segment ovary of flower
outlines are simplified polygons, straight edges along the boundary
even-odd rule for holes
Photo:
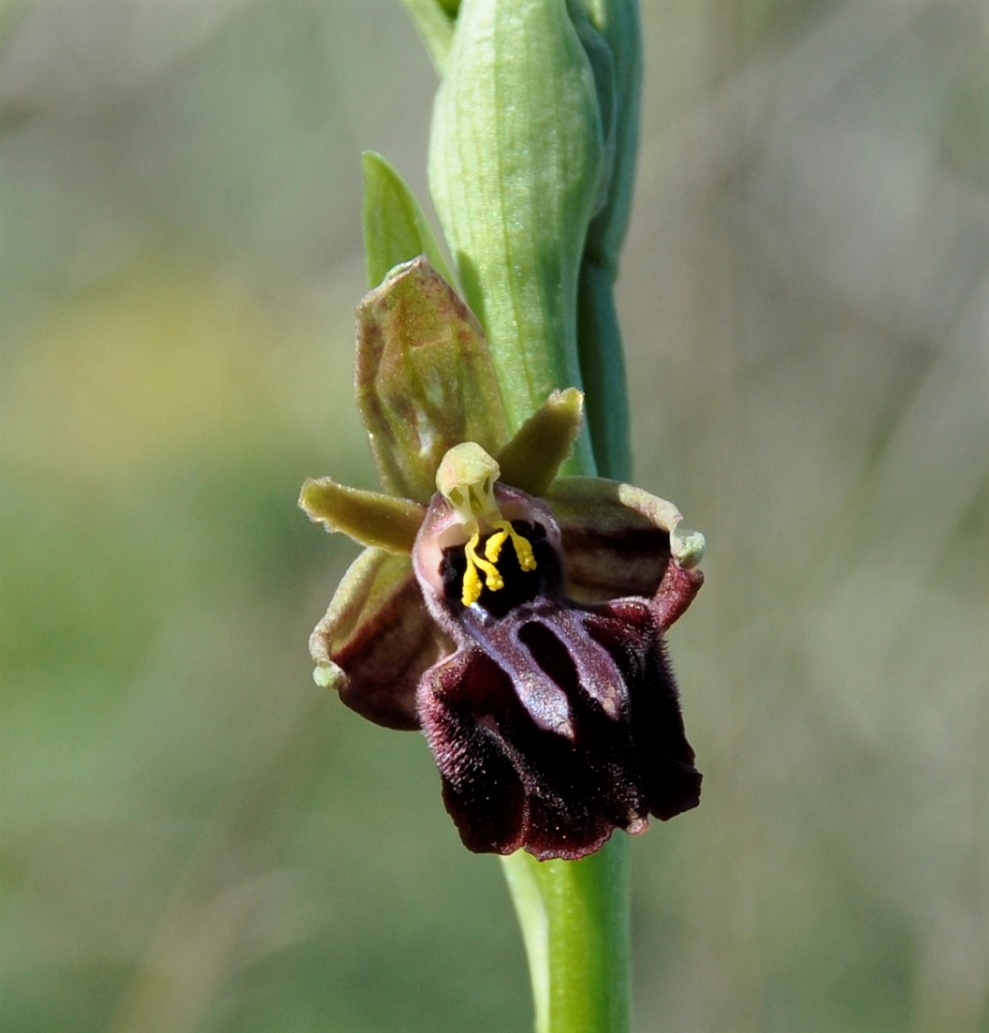
[[[437,488],[452,507],[468,539],[465,550],[467,564],[462,586],[462,604],[469,607],[480,598],[482,591],[481,571],[485,575],[483,583],[489,590],[496,591],[504,587],[504,580],[496,565],[506,540],[511,539],[521,570],[530,571],[537,567],[531,544],[503,518],[494,495],[494,486],[500,475],[499,465],[487,452],[474,442],[466,442],[449,449],[440,464],[436,477]],[[477,552],[483,525],[497,529],[486,541],[483,557]]]

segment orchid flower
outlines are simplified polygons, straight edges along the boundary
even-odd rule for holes
[[[702,583],[703,536],[684,529],[676,506],[633,486],[602,478],[557,476],[581,429],[583,396],[574,388],[556,392],[510,437],[485,339],[476,318],[423,256],[393,269],[359,307],[357,396],[385,493],[349,489],[327,478],[305,482],[299,503],[312,519],[367,546],[346,574],[310,640],[317,684],[336,689],[347,706],[386,728],[422,729],[440,771],[445,805],[469,850],[507,854],[523,848],[539,859],[582,857],[599,849],[616,828],[639,834],[653,815],[664,821],[698,804],[701,780],[685,732],[663,633],[687,608]]]

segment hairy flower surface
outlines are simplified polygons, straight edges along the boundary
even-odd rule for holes
[[[337,689],[348,706],[380,725],[424,731],[442,777],[444,801],[467,848],[506,854],[522,848],[539,858],[575,859],[597,850],[617,827],[634,834],[645,829],[650,815],[666,820],[698,804],[701,778],[684,732],[676,688],[664,645],[664,632],[684,611],[701,585],[702,535],[680,530],[680,514],[672,504],[628,485],[597,478],[555,478],[580,428],[582,395],[576,389],[555,393],[507,442],[500,411],[464,412],[456,406],[463,363],[453,372],[426,358],[428,348],[413,356],[403,333],[386,333],[399,298],[410,302],[399,326],[442,326],[436,299],[461,333],[443,334],[476,366],[484,364],[483,339],[452,291],[421,261],[402,268],[364,303],[359,321],[359,388],[364,377],[363,412],[386,487],[406,489],[412,498],[358,491],[325,479],[305,482],[299,502],[311,517],[368,545],[351,567],[310,640],[317,683]],[[400,395],[404,418],[387,398],[414,360],[421,392]],[[426,495],[426,470],[435,478],[435,492]]]

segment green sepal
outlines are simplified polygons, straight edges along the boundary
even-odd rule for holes
[[[494,455],[509,436],[497,381],[488,346],[480,324],[454,290],[423,256],[392,270],[381,285],[364,297],[358,309],[357,403],[368,434],[383,486],[388,493],[426,503],[435,492],[434,475],[445,453],[456,444],[472,440]]]
[[[322,522],[328,530],[342,532],[364,545],[379,547],[395,552],[410,553],[425,513],[424,507],[407,499],[340,485],[329,478],[306,479],[301,489],[299,504],[312,520]]]
[[[451,278],[437,240],[413,192],[395,168],[377,152],[365,151],[362,156],[364,190],[362,220],[366,267],[369,286],[373,287],[380,283],[393,267],[425,254],[435,269],[447,280]]]
[[[519,429],[508,444],[498,453],[497,461],[501,471],[501,480],[530,494],[540,496],[544,494],[558,474],[560,467],[570,454],[581,427],[583,416],[583,393],[575,388],[568,388],[562,391],[554,391],[547,400]]]
[[[565,477],[555,481],[545,495],[561,527],[563,548],[566,556],[568,592],[580,601],[600,601],[630,595],[650,597],[656,592],[671,560],[687,570],[696,567],[704,555],[704,536],[698,532],[681,530],[682,516],[674,504],[631,485],[599,478]]]
[[[308,646],[315,665],[314,680],[318,685],[338,691],[346,705],[378,724],[399,729],[418,728],[415,704],[415,691],[420,675],[440,657],[441,649],[450,650],[424,605],[408,556],[377,549],[365,549],[348,570],[336,590],[327,612],[311,634]]]
[[[430,55],[438,74],[443,75],[454,34],[454,24],[460,0],[402,0]]]

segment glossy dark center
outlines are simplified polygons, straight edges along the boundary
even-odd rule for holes
[[[541,524],[522,521],[512,521],[512,528],[531,543],[537,567],[530,571],[522,570],[511,542],[506,542],[499,555],[497,566],[505,585],[496,591],[484,586],[475,605],[497,618],[503,617],[516,607],[540,597],[554,596],[559,593],[562,577],[562,570],[560,558],[547,538],[545,529]],[[452,613],[460,613],[464,608],[461,599],[463,580],[468,565],[464,545],[444,549],[439,572],[442,578],[444,598]],[[478,551],[482,552],[490,534],[480,538]]]

